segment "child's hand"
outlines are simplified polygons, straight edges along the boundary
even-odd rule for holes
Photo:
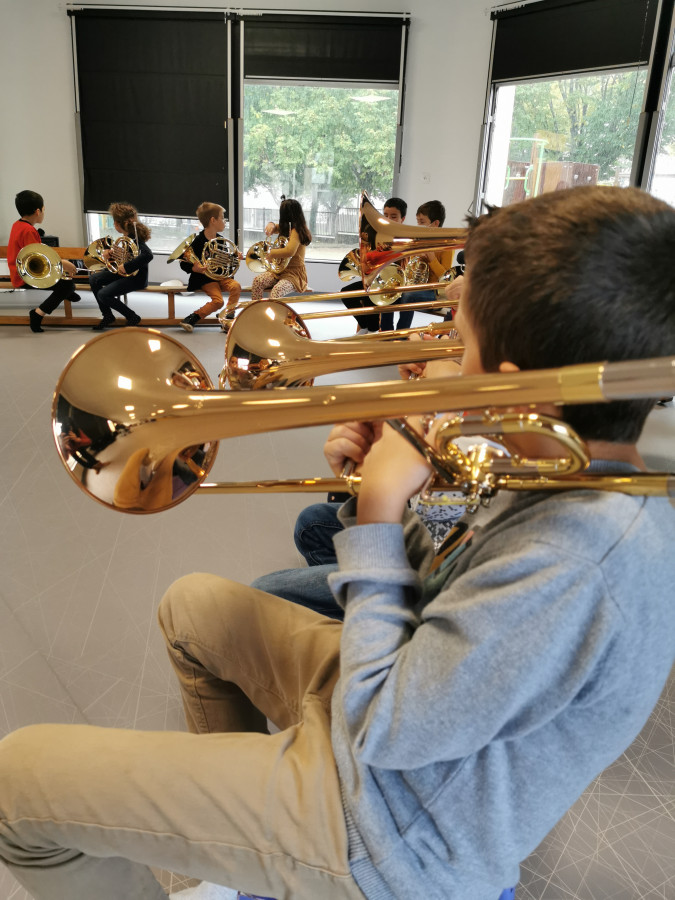
[[[117,270],[117,273],[123,276],[127,275],[124,265],[120,265]]]
[[[207,271],[205,266],[198,262],[193,263],[193,272],[201,274],[205,273]]]
[[[427,364],[424,360],[420,362],[412,362],[399,364],[398,369],[400,377],[405,380],[418,376],[424,376]],[[434,340],[431,335],[425,335],[413,334],[408,338],[411,342],[415,342],[426,339]]]
[[[382,429],[381,438],[373,444],[362,465],[357,507],[357,524],[361,525],[377,523],[400,523],[408,500],[424,487],[433,469],[415,448],[386,423]]]
[[[265,227],[265,233],[268,237],[275,233],[277,227],[275,223],[271,222],[268,222]]]
[[[62,264],[64,272],[69,275],[74,276],[77,272],[77,267],[72,263],[68,260],[62,260]]]
[[[460,300],[463,289],[465,283],[465,279],[463,275],[459,275],[451,282],[444,289],[446,299],[450,302],[457,302]]]
[[[382,427],[381,423],[363,422],[350,422],[334,426],[329,435],[324,446],[324,454],[334,474],[340,476],[346,462],[351,460],[355,462],[357,466],[363,462],[373,444],[380,436]]]

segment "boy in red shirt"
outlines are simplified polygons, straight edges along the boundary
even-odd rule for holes
[[[19,252],[23,247],[33,243],[41,243],[41,238],[36,226],[44,220],[44,200],[39,193],[25,189],[16,195],[15,204],[20,217],[12,226],[8,243],[8,261],[11,283],[16,288],[31,288],[22,279],[17,270],[16,259]],[[52,293],[36,308],[30,310],[30,327],[33,332],[42,332],[41,323],[42,317],[53,312],[64,299],[70,299],[72,303],[80,299],[75,292],[75,284],[71,279],[61,278],[54,286]],[[64,272],[68,275],[75,275],[78,269],[68,260],[62,260]]]

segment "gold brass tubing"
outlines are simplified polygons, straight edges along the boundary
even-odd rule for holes
[[[631,475],[598,475],[594,474],[562,475],[551,477],[542,476],[534,478],[520,477],[511,475],[499,477],[495,484],[496,489],[506,488],[510,490],[523,491],[537,490],[541,491],[586,489],[619,492],[631,495],[648,496],[665,496],[675,500],[675,475],[661,472],[642,472]]]
[[[496,479],[495,489],[506,489],[515,491],[596,490],[619,492],[631,495],[675,497],[675,476],[671,474],[650,472],[631,475],[597,475],[591,474],[571,476],[562,475],[552,478],[541,476],[535,477],[501,476]],[[219,494],[262,493],[266,494],[295,492],[306,493],[350,492],[350,481],[360,485],[360,475],[354,475],[349,478],[331,477],[240,482],[223,482],[201,483],[198,491]],[[435,478],[427,488],[428,492],[458,491],[458,486]],[[464,502],[463,498],[452,498],[451,504],[460,505]]]
[[[394,340],[401,340],[406,339],[414,335],[429,335],[435,337],[439,337],[443,335],[449,335],[457,339],[457,333],[453,321],[430,323],[424,326],[414,327],[397,330],[384,331],[378,332],[372,332],[362,335],[354,335],[338,339],[344,341],[353,341]],[[335,339],[330,339],[325,343],[329,343]]]
[[[241,482],[224,482],[202,483],[198,491],[207,491],[213,493],[236,494],[245,493],[322,493],[345,492],[354,493],[350,489],[351,483],[360,484],[360,476],[352,475],[348,477],[321,477],[302,479],[269,480]]]
[[[372,312],[370,308],[361,308],[329,311],[323,312],[313,312],[302,315],[303,321],[314,319],[322,319],[324,318],[363,315],[378,315],[384,313],[388,309],[398,312],[408,310],[425,311],[432,315],[442,315],[441,310],[453,306],[447,301],[426,301],[426,302],[407,304],[397,304],[391,307],[373,307]],[[283,302],[287,302],[285,297]]]
[[[328,300],[343,300],[348,297],[371,297],[392,293],[392,288],[376,290],[342,291],[309,295],[287,295],[281,298],[286,303],[308,302]],[[395,293],[410,293],[430,290],[443,289],[448,286],[448,282],[433,282],[426,284],[406,285],[395,287]],[[449,306],[450,302],[446,300],[443,305]],[[361,314],[357,307],[356,313]],[[386,313],[387,307],[382,307]],[[369,306],[364,309],[370,310]]]

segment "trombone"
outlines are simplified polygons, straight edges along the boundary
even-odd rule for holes
[[[301,388],[291,391],[236,392],[214,390],[206,370],[189,350],[174,339],[154,329],[131,328],[98,336],[76,351],[57,382],[52,406],[54,438],[61,458],[72,479],[94,499],[112,509],[141,514],[170,509],[200,489],[215,461],[218,439],[292,428],[465,409],[486,409],[492,432],[500,430],[500,418],[491,407],[607,402],[627,398],[652,398],[675,393],[675,357],[615,363],[584,364],[546,370],[418,380]],[[564,439],[566,458],[561,461],[511,460],[498,468],[489,454],[467,466],[458,453],[442,459],[442,469],[453,476],[444,489],[474,491],[476,502],[485,504],[497,489],[556,490],[579,487],[675,497],[675,475],[664,473],[640,473],[629,476],[588,476],[576,470],[585,458],[580,440],[573,435]],[[60,445],[59,436],[75,426],[86,434],[95,425],[96,435],[90,449],[102,466],[94,473]],[[227,484],[202,486],[200,490],[218,493],[268,488]],[[324,491],[335,479],[306,479],[302,489]],[[573,456],[566,450],[572,440],[582,448]],[[525,415],[534,428],[540,418],[532,412]],[[460,418],[453,427],[460,432],[465,427]],[[341,482],[342,490],[350,488],[349,478]],[[551,435],[555,435],[560,424],[556,419]]]
[[[225,365],[219,376],[219,385],[223,390],[228,383],[233,390],[310,386],[319,375],[359,368],[408,362],[461,358],[464,348],[459,340],[417,343],[381,340],[362,345],[359,339],[313,341],[303,319],[288,305],[279,301],[260,301],[249,305],[239,314],[229,331],[225,352]]]

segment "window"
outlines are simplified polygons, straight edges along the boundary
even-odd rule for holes
[[[263,238],[266,221],[277,221],[281,194],[300,200],[313,238],[307,257],[340,259],[358,243],[358,206],[360,192],[365,189],[377,204],[392,195],[398,107],[398,89],[386,89],[277,84],[246,83],[244,93],[244,243],[246,247]]]
[[[640,68],[627,71],[567,77],[501,85],[496,90],[494,125],[490,140],[485,195],[486,202],[495,205],[508,205],[549,191],[581,185],[596,184],[626,186],[629,182],[642,98],[644,93],[646,69]]]
[[[670,69],[667,96],[659,139],[657,153],[652,174],[650,192],[654,195],[675,206],[675,92],[673,88],[673,69]]]
[[[201,230],[202,226],[197,218],[191,217],[180,218],[163,216],[152,216],[139,214],[139,219],[151,229],[151,236],[149,242],[149,246],[154,253],[165,254],[171,254],[186,237]],[[115,239],[121,235],[115,230],[112,217],[106,213],[87,213],[87,230],[89,242],[101,237],[109,236]],[[223,233],[225,237],[230,237],[230,225],[226,222],[226,227]]]

